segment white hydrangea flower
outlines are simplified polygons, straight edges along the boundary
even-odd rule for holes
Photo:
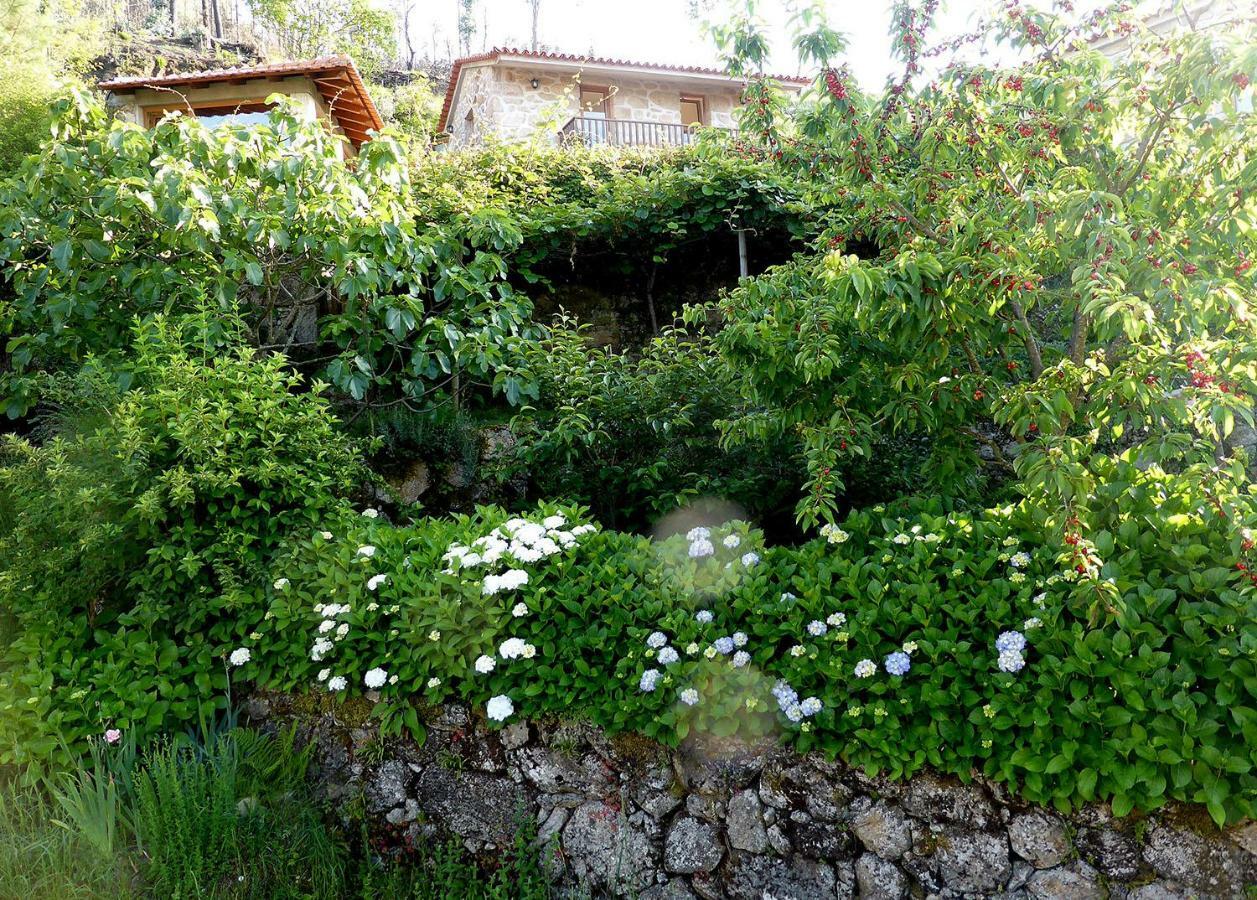
[[[722,542],[725,547],[731,549],[735,549],[741,545],[741,538],[736,534],[729,534],[724,538]]]
[[[337,692],[345,690],[347,686],[347,681],[345,677],[341,676],[334,676],[329,678],[326,684],[329,692]]]
[[[579,537],[589,533],[593,533],[596,529],[595,525],[588,523],[584,523],[572,529],[571,532],[573,536]]]
[[[911,542],[912,538],[906,533],[897,534],[892,540],[896,544],[901,545],[905,545]]]
[[[860,678],[868,678],[877,672],[877,664],[872,660],[867,658],[859,661],[854,668],[854,674]]]
[[[639,687],[642,692],[652,692],[654,691],[661,676],[659,670],[651,668],[644,671],[639,682]]]
[[[519,618],[528,615],[529,610],[526,604],[522,602],[519,602],[513,607],[512,612],[513,617]]]
[[[1026,630],[1031,630],[1036,629],[1042,626],[1042,621],[1037,617],[1029,617],[1023,624],[1023,628]]]
[[[285,577],[281,577],[274,582],[273,586],[275,590],[284,590],[290,583],[289,579]]]
[[[1031,558],[1029,554],[1023,551],[1015,554],[1011,557],[1009,561],[1012,566],[1016,568],[1024,568],[1030,564]]]
[[[494,721],[503,721],[509,717],[514,713],[514,708],[512,700],[507,695],[498,695],[491,698],[486,705],[486,713],[489,718]]]
[[[567,520],[562,514],[554,514],[543,519],[542,524],[546,529],[558,529],[565,525]]]
[[[326,541],[332,540],[333,536],[331,532],[327,531],[321,531],[320,536]]]
[[[330,668],[322,668],[317,675],[317,679],[320,683],[326,681],[330,674]]]
[[[440,641],[442,635],[441,631],[435,629],[429,632],[428,637],[430,641],[435,642]]]
[[[536,655],[536,647],[530,643],[525,643],[521,655],[525,659],[533,659]]]
[[[437,677],[432,677],[427,680],[426,687],[429,689],[434,689],[440,686],[442,683],[441,679]]]
[[[370,519],[374,519],[378,518],[379,514],[378,510],[371,508],[366,508],[361,514],[362,516]]]
[[[496,662],[494,658],[486,655],[481,655],[474,661],[474,668],[477,673],[482,674],[487,674],[493,671],[496,666]]]
[[[348,634],[350,627],[348,623],[341,623],[336,630],[336,639],[343,639]]]
[[[387,682],[388,678],[387,672],[383,668],[375,667],[366,672],[364,678],[364,684],[369,688],[375,689],[381,687]]]
[[[699,701],[699,694],[697,690],[693,688],[687,688],[680,693],[680,699],[682,703],[688,706],[695,706]]]
[[[826,624],[831,627],[840,628],[845,624],[847,618],[845,614],[841,612],[836,612],[829,615],[826,620]]]
[[[847,532],[835,525],[831,524],[826,524],[820,528],[819,534],[824,537],[830,544],[840,544],[846,542],[850,536]]]
[[[229,659],[230,664],[237,667],[242,666],[251,660],[251,653],[250,649],[241,647],[235,650],[230,654]]]
[[[337,623],[332,619],[325,619],[320,624],[318,628],[318,633],[325,634],[336,628]]]
[[[523,655],[526,645],[522,639],[518,638],[509,638],[500,645],[498,653],[502,658],[507,660],[519,658]]]
[[[371,558],[376,554],[377,548],[371,545],[363,545],[358,548],[356,555],[363,558]]]
[[[514,590],[527,584],[529,580],[529,576],[526,571],[519,569],[509,569],[500,576],[500,583],[503,590]]]
[[[373,612],[377,611],[380,607],[379,603],[373,602],[367,605],[366,610],[369,612]]]
[[[368,580],[367,585],[368,590],[374,591],[382,584],[387,582],[388,578],[388,574],[377,574]]]
[[[324,638],[318,638],[312,647],[311,652],[311,657],[312,661],[321,661],[328,651],[332,650],[333,644],[330,640]]]

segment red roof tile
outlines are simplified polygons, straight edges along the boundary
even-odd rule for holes
[[[159,88],[241,82],[262,78],[305,76],[314,81],[337,122],[354,145],[358,146],[370,139],[369,131],[383,129],[383,122],[352,60],[344,56],[330,56],[316,59],[152,76],[125,77],[99,82],[98,89],[118,93],[130,93],[143,88]]]
[[[451,70],[450,79],[438,125],[438,131],[445,131],[462,67],[466,64],[471,64],[496,60],[503,56],[515,56],[581,65],[608,66],[658,70],[681,75],[689,74],[730,77],[722,70],[709,67],[664,64],[546,51],[536,51],[502,47],[477,55],[461,58],[454,62]],[[809,84],[811,79],[802,77],[771,75],[770,79],[784,83],[803,85]]]

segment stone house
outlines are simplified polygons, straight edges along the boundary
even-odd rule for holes
[[[124,77],[98,83],[120,118],[150,128],[164,116],[176,111],[214,123],[246,123],[262,119],[271,105],[268,98],[278,93],[294,100],[300,115],[325,121],[335,133],[346,137],[345,153],[352,156],[363,143],[371,139],[371,133],[384,125],[351,58],[335,56],[311,60],[153,76]]]
[[[551,52],[499,48],[484,54],[455,60],[438,126],[450,148],[476,144],[491,136],[506,141],[540,139],[544,141],[579,140],[588,143],[659,146],[690,143],[698,127],[733,129],[744,82],[715,69],[692,66],[663,65]],[[810,79],[774,76],[774,80],[784,89],[797,95]]]

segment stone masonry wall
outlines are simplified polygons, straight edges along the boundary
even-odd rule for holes
[[[555,877],[578,892],[659,900],[699,897],[741,900],[835,898],[969,897],[1163,900],[1242,897],[1257,878],[1257,824],[1249,823],[1222,833],[1197,809],[1178,808],[1117,820],[1100,804],[1068,817],[1020,803],[997,784],[921,775],[903,783],[871,777],[813,755],[801,756],[769,743],[757,747],[697,738],[673,752],[633,736],[610,737],[582,722],[517,722],[494,732],[464,707],[450,705],[430,712],[425,745],[404,741],[381,745],[368,723],[369,704],[357,700],[331,708],[325,700],[274,695],[253,697],[247,709],[252,719],[279,725],[296,718],[316,744],[316,776],[325,795],[341,808],[362,807],[373,820],[406,829],[416,841],[450,835],[486,857],[512,840],[521,814],[539,823],[538,849]]]

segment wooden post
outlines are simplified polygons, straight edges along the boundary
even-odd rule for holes
[[[747,277],[749,273],[748,255],[747,250],[746,233],[745,229],[738,229],[737,233],[738,241],[739,269],[740,277]]]

